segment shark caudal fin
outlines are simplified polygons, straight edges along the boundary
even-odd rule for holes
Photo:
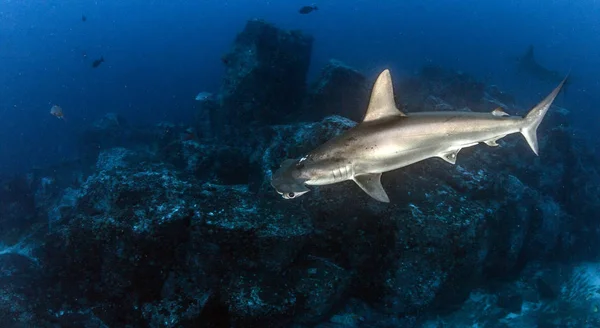
[[[523,126],[520,131],[528,143],[534,153],[538,156],[538,142],[536,133],[537,129],[544,117],[549,108],[567,80],[568,74],[559,85],[543,100],[532,109],[529,112],[523,119]]]

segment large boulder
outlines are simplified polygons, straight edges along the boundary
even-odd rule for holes
[[[154,303],[161,294],[161,288],[178,260],[184,257],[178,250],[189,241],[189,234],[186,230],[194,220],[199,219],[195,202],[201,190],[191,183],[183,180],[168,166],[145,162],[134,152],[124,149],[114,149],[100,153],[96,172],[87,178],[80,188],[70,191],[74,195],[68,204],[57,203],[56,207],[61,207],[61,217],[54,223],[44,248],[40,250],[40,261],[46,268],[52,268],[48,275],[55,283],[50,293],[63,295],[63,301],[72,306],[82,306],[73,301],[83,297],[105,309],[101,319],[109,325],[114,324],[119,316],[124,316],[130,322],[141,322],[141,313],[129,310],[136,307],[140,310],[145,303]],[[195,287],[209,289],[208,280]]]
[[[37,327],[41,327],[44,318],[48,316],[45,307],[45,299],[46,295],[43,292],[43,273],[35,260],[27,256],[17,248],[10,249],[0,249],[0,321],[3,327],[14,328]]]
[[[409,112],[413,111],[436,110],[450,110],[449,106],[461,110],[486,111],[499,106],[497,105],[491,105],[485,100],[486,94],[485,85],[468,74],[447,69],[437,66],[430,65],[422,68],[418,75],[407,79],[398,84],[398,90],[403,90],[399,100],[402,104],[402,107],[406,106]]]
[[[28,178],[26,175],[18,175],[6,179],[0,182],[0,237],[3,243],[13,244],[18,241],[21,236],[26,233],[30,226],[34,221],[36,216],[35,195],[35,188],[32,187]]]
[[[510,328],[531,327],[596,327],[600,325],[600,280],[599,273],[600,266],[597,262],[571,263],[567,264],[534,262],[530,264],[522,271],[518,280],[512,281],[504,281],[497,283],[491,288],[473,290],[465,302],[459,305],[458,309],[451,313],[445,313],[425,321],[421,326],[430,328],[447,327],[497,326]]]
[[[244,29],[236,38],[232,51],[223,56],[222,60],[226,67],[226,73],[219,96],[221,107],[216,114],[211,116],[215,119],[213,131],[222,135],[235,135],[242,130],[248,130],[251,125],[263,125],[284,122],[289,116],[294,114],[300,109],[305,92],[305,81],[310,61],[313,39],[299,31],[285,31],[263,21],[259,20],[249,20]]]
[[[321,73],[317,81],[312,84],[309,92],[306,98],[305,109],[300,118],[303,120],[319,120],[331,115],[341,115],[357,122],[361,121],[364,116],[368,104],[371,85],[371,81],[368,81],[363,74],[337,60],[330,60]]]
[[[95,172],[86,179],[78,189],[65,189],[64,196],[55,198],[56,216],[46,243],[35,251],[43,267],[52,268],[46,276],[54,283],[46,290],[55,303],[53,310],[61,313],[69,309],[82,309],[92,303],[100,320],[110,326],[121,319],[132,324],[154,327],[177,327],[212,322],[212,308],[226,307],[229,317],[239,324],[274,324],[286,317],[299,305],[318,309],[315,315],[321,316],[337,302],[343,290],[326,282],[348,274],[330,270],[337,269],[319,261],[311,266],[317,268],[308,273],[305,266],[296,264],[298,255],[312,234],[312,223],[306,213],[299,208],[294,209],[284,208],[267,200],[261,201],[243,185],[220,185],[208,182],[200,183],[189,174],[178,173],[174,167],[150,161],[138,152],[120,147],[100,152]],[[311,285],[322,276],[322,292]],[[312,299],[305,300],[301,295],[313,293]],[[314,315],[305,319],[314,323]]]

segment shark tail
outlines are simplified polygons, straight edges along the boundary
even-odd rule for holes
[[[528,143],[533,152],[537,155],[539,155],[537,135],[536,133],[537,129],[551,105],[561,90],[567,80],[568,76],[563,79],[563,80],[550,94],[533,108],[528,113],[523,119],[523,125],[520,131]]]

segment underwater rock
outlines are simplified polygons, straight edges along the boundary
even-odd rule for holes
[[[357,122],[361,121],[368,104],[371,86],[371,82],[367,80],[363,74],[337,60],[330,60],[321,73],[317,81],[313,83],[306,98],[305,109],[301,115],[300,119],[309,121],[320,120],[329,115],[340,115]]]
[[[27,233],[27,230],[34,220],[37,214],[35,202],[35,192],[36,188],[31,185],[27,175],[17,175],[0,181],[0,242],[11,244],[19,239],[22,234]]]
[[[216,98],[212,95],[209,96],[200,98],[201,99],[196,98],[197,101],[198,99],[195,118],[195,128],[197,132],[197,138],[212,138],[215,134],[213,129],[217,123],[216,119],[220,106]]]
[[[112,307],[119,303],[116,310],[107,311],[101,319],[110,326],[120,314],[134,320],[135,316],[130,309],[155,300],[159,297],[163,283],[169,273],[165,268],[173,266],[178,258],[176,250],[187,242],[190,234],[185,231],[192,221],[198,219],[195,199],[201,191],[189,182],[180,180],[174,172],[159,164],[141,164],[134,160],[124,165],[122,151],[113,153],[118,159],[100,161],[98,165],[99,171],[89,177],[78,191],[76,204],[68,214],[55,224],[50,234],[41,259],[44,266],[53,268],[50,276],[65,297],[87,297],[99,303],[99,307]]]
[[[25,174],[19,174],[0,182],[0,244],[9,245],[14,245],[30,235],[32,229],[37,231],[39,229],[46,231],[52,228],[52,223],[61,216],[61,211],[71,203],[69,191],[78,186],[84,181],[85,177],[93,171],[94,167],[87,167],[86,163],[76,159],[42,167],[37,167]]]
[[[79,152],[82,157],[89,160],[93,163],[97,157],[98,153],[102,150],[120,146],[128,146],[128,138],[131,134],[130,127],[122,117],[115,113],[107,113],[105,116],[95,121],[92,125],[82,132],[80,137],[78,138],[79,144]]]
[[[179,151],[182,142],[188,140],[199,140],[198,132],[192,127],[182,124],[176,124],[169,122],[163,122],[150,126],[129,126],[119,115],[112,113],[108,113],[82,132],[81,136],[78,140],[79,144],[79,151],[82,161],[91,165],[96,162],[98,156],[102,151],[118,147],[123,147],[134,150],[140,154],[147,156],[158,157],[168,162],[172,162],[170,157],[176,157]]]
[[[54,313],[54,318],[47,320],[55,325],[53,327],[59,324],[59,327],[83,327],[106,328],[111,328],[107,325],[94,314],[92,310],[88,309],[83,310],[61,310]]]
[[[226,67],[226,73],[220,93],[220,110],[216,113],[214,131],[220,134],[233,136],[249,129],[254,125],[276,124],[285,121],[288,116],[300,110],[305,91],[305,81],[310,61],[313,39],[299,31],[285,31],[261,20],[249,20],[242,32],[238,34],[231,52],[223,56],[222,60]]]
[[[438,97],[431,95],[425,99],[423,111],[455,111],[454,107]]]
[[[296,297],[285,284],[285,277],[274,275],[269,277],[257,276],[242,271],[230,280],[230,284],[225,287],[226,293],[226,297],[224,301],[228,304],[229,313],[235,326],[244,327],[274,327],[279,326],[283,327],[292,320],[291,314],[296,305]]]
[[[463,196],[463,192],[454,189],[448,181],[461,179],[457,176],[440,177],[446,174],[442,171],[426,179],[403,174],[395,178],[397,184],[402,180],[405,185],[400,193],[408,204],[395,210],[395,230],[394,251],[386,254],[383,263],[390,263],[383,277],[383,299],[384,307],[388,313],[414,313],[435,305],[447,309],[461,302],[472,281],[480,276],[489,246],[484,238],[490,231],[486,229],[493,215],[488,209],[492,204]]]
[[[437,66],[429,65],[423,67],[418,76],[406,80],[399,84],[399,90],[402,90],[402,96],[400,100],[408,107],[408,112],[429,110],[432,107],[427,105],[427,99],[433,96],[443,101],[450,106],[457,109],[464,108],[468,108],[473,111],[492,111],[486,105],[484,101],[486,93],[485,90],[485,85],[466,73],[454,71]]]
[[[448,313],[440,313],[436,319],[428,319],[422,327],[434,327],[447,326],[452,327],[495,326],[499,324],[503,327],[513,328],[530,327],[596,327],[600,325],[600,288],[598,276],[599,268],[598,263],[554,264],[536,262],[527,266],[520,275],[519,279],[497,283],[494,288],[473,290],[467,299],[456,312]],[[553,295],[548,298],[544,293]],[[538,286],[543,280],[543,287]]]
[[[485,99],[496,104],[497,105],[504,108],[513,107],[516,105],[516,101],[514,97],[506,92],[502,91],[499,87],[495,85],[490,86],[486,87]]]
[[[195,266],[195,261],[186,263],[192,267],[186,268],[181,267],[171,273],[165,282],[161,291],[161,299],[151,303],[144,304],[142,316],[146,319],[148,323],[147,327],[158,328],[171,328],[180,327],[183,325],[200,325],[201,321],[201,314],[212,294],[211,289],[205,287],[217,283],[216,279],[211,279],[209,268]],[[199,263],[207,263],[206,258]],[[206,253],[201,253],[201,255],[206,255]]]
[[[186,172],[191,174],[200,181],[210,181],[217,184],[228,185],[247,184],[251,173],[248,156],[238,148],[225,145],[199,143],[193,140],[187,140],[178,144],[177,151],[172,152],[172,156],[166,160]]]
[[[328,322],[321,324],[315,327],[322,328],[359,327],[381,327],[388,328],[399,327],[414,328],[418,327],[414,316],[400,316],[385,314],[372,307],[362,300],[357,298],[350,298],[338,311],[330,317]]]
[[[118,310],[107,310],[100,319],[109,325],[120,316],[127,316],[130,322],[139,322],[136,316],[143,317],[151,327],[159,327],[164,320],[170,322],[169,326],[177,327],[183,322],[198,321],[213,292],[221,296],[217,301],[227,305],[231,316],[239,322],[257,322],[268,323],[290,310],[299,291],[290,285],[288,295],[274,287],[275,281],[290,284],[281,278],[303,247],[312,231],[310,220],[300,209],[292,210],[268,203],[261,205],[244,185],[218,185],[207,183],[201,185],[187,180],[181,180],[176,172],[163,165],[139,161],[139,153],[121,148],[101,152],[95,171],[76,192],[74,204],[54,224],[43,252],[42,263],[47,267],[52,267],[51,280],[69,284],[68,288],[63,286],[60,293],[67,297],[88,297],[100,307],[109,306],[118,300]],[[251,294],[246,281],[254,281],[260,292]],[[218,288],[214,281],[221,281],[227,288]],[[139,306],[139,313],[128,311],[134,306]],[[247,304],[253,300],[258,302],[251,306]],[[185,288],[184,293],[174,291]]]
[[[221,259],[219,271],[223,269],[223,275],[220,280],[223,287],[220,291],[221,301],[226,305],[233,320],[242,326],[252,324],[263,326],[272,326],[276,319],[282,320],[295,306],[297,294],[293,289],[293,283],[284,278],[288,269],[304,246],[312,232],[312,228],[309,218],[299,209],[284,208],[268,203],[257,202],[246,186],[221,186],[207,183],[202,186],[203,192],[198,200],[203,203],[198,213],[205,219],[195,223],[192,237],[218,246]]]
[[[295,321],[304,324],[314,324],[324,320],[333,308],[342,302],[342,296],[346,293],[353,276],[353,272],[340,266],[328,259],[311,255],[307,255],[297,268],[293,274],[297,280],[295,290],[301,296],[298,302],[300,307],[306,309],[296,316]]]
[[[3,327],[42,327],[42,320],[47,313],[45,296],[43,292],[44,287],[42,281],[43,274],[40,268],[34,260],[23,255],[2,250],[0,253],[0,321]]]
[[[268,203],[262,204],[256,201],[245,185],[231,186],[223,186],[207,183],[202,186],[203,191],[198,199],[204,205],[197,211],[205,220],[195,225],[203,235],[203,239],[217,245],[222,249],[236,251],[228,255],[230,268],[240,268],[244,270],[250,270],[258,266],[268,271],[281,272],[294,258],[312,231],[312,225],[307,215],[300,210],[285,208]]]

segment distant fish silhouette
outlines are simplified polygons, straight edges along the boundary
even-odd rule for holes
[[[96,68],[105,61],[103,57],[103,56],[99,59],[97,59],[93,61],[92,66],[94,68]]]
[[[212,94],[208,92],[204,91],[202,92],[200,92],[195,98],[195,100],[200,101],[205,101],[211,98],[212,96]]]
[[[548,69],[539,64],[536,60],[534,56],[534,49],[533,45],[530,45],[526,53],[521,57],[517,59],[517,73],[525,73],[541,81],[547,82],[558,83],[564,79],[564,75],[556,71]]]
[[[86,22],[87,21],[87,17],[84,15],[83,14],[81,18],[82,22]]]
[[[318,10],[318,7],[314,4],[310,6],[303,6],[299,11],[300,14],[308,14],[314,11]]]
[[[187,128],[182,135],[182,141],[186,141],[198,139],[194,129],[190,127],[191,128]]]

